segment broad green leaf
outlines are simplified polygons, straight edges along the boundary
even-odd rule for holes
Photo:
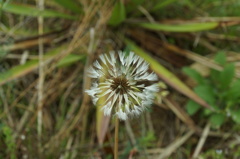
[[[67,9],[68,9],[75,13],[82,13],[82,9],[80,5],[74,0],[55,0],[55,2],[56,2]]]
[[[116,26],[120,24],[124,21],[126,17],[126,13],[124,4],[123,3],[119,1],[118,3],[117,1],[113,9],[112,14],[108,22],[109,25]]]
[[[57,63],[58,68],[59,67],[63,67],[68,66],[75,63],[80,60],[81,60],[86,56],[84,55],[79,55],[73,54],[69,54],[69,55],[65,57]]]
[[[150,23],[136,23],[137,25],[147,29],[159,31],[174,32],[197,32],[201,31],[210,30],[216,28],[219,24],[216,22],[205,22],[201,23],[196,23],[178,24],[168,24]]]
[[[240,87],[240,80],[236,80],[238,81],[233,82],[230,89],[227,91],[227,98],[232,101],[233,100],[235,100],[240,99],[240,95],[239,91]]]
[[[214,105],[215,103],[216,98],[214,92],[213,93],[213,88],[208,85],[200,85],[196,87],[195,86],[194,90],[201,98],[209,103],[209,104]]]
[[[219,88],[219,87],[220,83],[219,85],[220,74],[221,72],[217,70],[211,69],[210,78],[212,82],[214,82],[215,87]]]
[[[205,82],[203,77],[195,70],[188,67],[184,67],[183,70],[184,74],[185,73],[192,78],[198,82],[198,84],[203,84]]]
[[[7,72],[0,73],[0,85],[5,84],[7,82],[17,78],[23,76],[28,73],[32,71],[37,68],[39,64],[38,60],[31,60],[22,65],[18,65],[6,71]],[[63,45],[63,46],[56,48],[55,49],[50,51],[44,55],[44,60],[48,60],[52,58],[56,55],[62,52],[60,51],[63,50],[66,46],[67,45]]]
[[[57,17],[61,18],[72,19],[72,20],[76,19],[76,17],[69,15],[65,13],[55,12],[57,11],[45,9],[42,11],[37,8],[34,6],[22,4],[12,3],[4,3],[2,7],[2,10],[6,12],[12,13],[20,15],[31,16],[37,17],[38,16],[42,16],[47,18],[48,17]]]
[[[224,52],[220,52],[214,57],[216,58],[214,58],[216,62],[222,65],[225,65],[226,63],[226,56]]]
[[[180,80],[172,73],[169,71],[157,61],[153,58],[150,56],[133,42],[127,39],[125,39],[125,43],[138,55],[146,60],[150,65],[151,69],[155,71],[155,73],[157,73],[159,77],[171,86],[177,90],[190,98],[201,105],[206,107],[209,108],[209,105],[203,100],[186,85]]]
[[[208,116],[213,113],[213,111],[209,109],[204,109],[203,112],[204,115],[207,116]]]
[[[187,113],[190,115],[194,115],[201,107],[199,104],[191,100],[189,100],[186,106]]]
[[[219,127],[224,123],[225,119],[225,115],[220,113],[215,113],[210,116],[210,121],[213,126]]]
[[[231,111],[231,116],[234,121],[238,124],[240,124],[240,110],[236,110],[238,111]]]
[[[153,11],[161,9],[173,3],[179,1],[177,0],[163,0],[165,1],[160,1],[154,6]]]
[[[221,88],[226,89],[231,83],[235,75],[235,68],[234,64],[229,64],[225,66],[223,70],[220,74],[220,79],[219,79],[221,86]]]

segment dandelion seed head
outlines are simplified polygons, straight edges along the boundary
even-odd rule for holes
[[[100,55],[99,60],[96,60],[93,64],[88,70],[88,75],[95,80],[89,90],[86,90],[86,93],[91,96],[94,104],[101,106],[101,110],[108,116],[113,114],[117,116],[120,120],[126,120],[130,117],[139,115],[149,106],[153,103],[155,93],[159,91],[159,86],[155,83],[158,79],[156,74],[148,72],[149,68],[149,64],[140,57],[131,52],[127,56],[127,54],[121,51],[115,52],[111,50],[109,54],[104,54]]]

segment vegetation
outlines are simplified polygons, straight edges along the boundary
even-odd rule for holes
[[[158,74],[160,90],[157,94],[153,105],[139,116],[119,123],[118,141],[119,159],[131,158],[142,159],[148,158],[165,159],[183,159],[187,158],[208,159],[217,159],[231,158],[236,159],[240,157],[239,141],[240,105],[240,86],[239,53],[240,49],[238,36],[240,19],[240,2],[236,0],[221,1],[217,0],[121,0],[117,1],[109,0],[36,0],[0,0],[0,158],[47,158],[51,159],[60,158],[68,159],[83,158],[113,158],[114,144],[114,117],[104,116],[100,108],[93,105],[91,99],[85,91],[91,87],[93,81],[87,75],[87,69],[103,53],[107,53],[112,50],[118,50],[133,51],[148,62],[151,70]]]

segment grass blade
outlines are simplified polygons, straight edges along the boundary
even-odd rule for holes
[[[82,9],[81,8],[75,0],[66,0],[68,1],[64,0],[55,0],[55,2],[59,4],[67,9],[68,9],[75,13],[82,13]]]
[[[121,2],[117,2],[114,7],[113,12],[112,10],[112,14],[108,22],[109,25],[116,26],[123,22],[126,18],[126,13],[124,4]]]
[[[18,65],[12,68],[5,72],[1,73],[0,74],[0,86],[10,81],[23,76],[37,68],[39,64],[39,61],[37,60],[31,60],[22,65]],[[64,45],[60,47],[53,50],[52,50],[44,55],[44,60],[48,60],[52,58],[56,55],[60,53],[63,48],[67,46],[65,45]]]
[[[20,15],[31,16],[38,17],[36,16],[41,16],[46,18],[49,17],[57,17],[62,18],[69,19],[73,20],[77,18],[76,17],[69,15],[65,13],[63,13],[57,12],[53,10],[49,10],[45,9],[46,10],[41,11],[37,8],[33,6],[29,5],[20,4],[14,3],[4,3],[2,7],[2,10],[6,12],[12,13]]]
[[[65,67],[73,64],[80,60],[81,60],[86,56],[84,55],[78,55],[74,54],[70,54],[68,55],[61,60],[57,63],[57,67]]]
[[[159,31],[174,32],[197,32],[201,31],[210,30],[215,28],[220,24],[217,22],[207,22],[203,23],[196,23],[178,24],[168,24],[150,23],[137,23],[137,25],[147,29]]]
[[[9,81],[10,81],[26,74],[30,72],[38,66],[38,60],[32,60],[28,62],[27,62],[23,65],[19,65],[14,67],[7,71],[2,73],[0,73],[0,85],[2,85]]]
[[[178,0],[166,0],[164,1],[160,1],[154,6],[153,11],[161,9],[177,1]]]

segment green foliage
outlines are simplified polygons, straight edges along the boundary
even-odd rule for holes
[[[152,30],[159,31],[176,32],[195,32],[207,30],[213,29],[217,27],[218,25],[218,23],[216,22],[207,22],[203,23],[190,23],[174,25],[165,24],[151,23],[138,23],[139,26],[145,28]]]
[[[174,3],[175,2],[179,0],[163,0],[165,1],[160,1],[154,6],[153,10],[156,10],[161,9],[169,5],[170,4]]]
[[[139,139],[138,143],[140,144],[138,145],[142,145],[139,147],[143,146],[141,147],[147,147],[152,146],[152,141],[153,143],[156,139],[156,138],[153,132],[148,132],[147,135]]]
[[[27,61],[26,63],[22,65],[18,65],[4,72],[0,72],[0,85],[1,85],[9,81],[17,78],[22,76],[35,69],[36,69],[39,63],[39,61],[34,59],[34,60]],[[74,56],[73,58],[71,54],[70,56],[66,57],[60,61],[57,65],[60,67],[62,67],[73,63],[83,58],[85,56],[73,55]],[[49,51],[50,52],[45,53],[44,58],[44,60],[48,60],[52,58],[62,52],[60,51],[66,47],[66,45],[62,45],[62,46],[55,48],[54,49]]]
[[[57,66],[60,67],[65,67],[73,64],[79,61],[80,60],[84,59],[85,57],[85,55],[81,55],[71,54],[65,57],[57,63]]]
[[[201,107],[199,104],[191,100],[189,100],[186,106],[187,113],[191,115],[195,114]]]
[[[224,52],[219,52],[215,57],[215,62],[220,63],[218,64],[225,65],[226,63],[226,56]]]
[[[212,105],[214,104],[216,99],[215,100],[215,95],[214,91],[210,85],[204,84],[202,85],[198,85],[198,86],[194,88],[194,91],[203,99],[207,102]]]
[[[38,16],[40,15],[44,17],[56,17],[70,19],[76,19],[76,17],[62,13],[52,10],[48,10],[46,9],[42,11],[37,8],[36,7],[22,4],[10,3],[6,2],[1,6],[3,11],[16,14],[18,15],[33,16]]]
[[[82,8],[81,7],[76,1],[72,0],[66,0],[68,1],[64,0],[55,0],[55,2],[59,4],[65,8],[72,11],[72,12],[77,13],[82,13]]]
[[[232,81],[234,77],[235,72],[235,68],[234,64],[228,64],[230,65],[226,65],[223,70],[220,74],[220,78],[219,81],[221,85],[222,89],[227,89],[227,88],[230,84]]]
[[[240,154],[240,147],[237,141],[236,143],[232,142],[234,143],[230,144],[229,148],[231,149],[233,153],[232,152],[233,157],[231,158],[237,158],[235,159],[239,158]]]
[[[206,153],[201,154],[201,158],[208,159],[210,159],[214,157],[214,159],[226,159],[226,157],[223,150],[219,149],[214,150],[216,149],[212,149],[205,152]]]
[[[10,155],[10,159],[16,159],[16,144],[13,137],[13,132],[11,128],[6,125],[4,125],[0,127],[0,131],[2,128],[2,131],[4,138],[5,143],[7,147],[7,151],[5,151],[9,154],[7,155]]]
[[[109,25],[116,26],[122,23],[126,18],[126,13],[124,4],[121,2],[117,2],[114,7],[112,13],[112,14],[108,22]]]
[[[197,0],[196,3],[197,4],[201,4],[197,7],[200,7],[204,9],[204,11],[207,11],[210,17],[211,16],[219,16],[217,17],[226,16],[236,16],[236,17],[240,15],[240,12],[238,8],[240,7],[240,3],[239,0],[222,1],[216,0],[207,0],[201,1],[203,0]],[[222,7],[223,6],[225,7]]]
[[[192,69],[188,68],[184,68],[183,71],[189,76],[195,80],[198,84],[194,89],[195,92],[210,105],[214,109],[210,110],[201,108],[198,104],[191,100],[190,99],[186,105],[186,109],[189,114],[194,116],[200,109],[204,117],[208,117],[213,126],[219,127],[227,121],[227,116],[231,118],[234,123],[240,123],[240,110],[239,112],[240,104],[240,96],[239,92],[240,84],[240,79],[234,79],[235,71],[235,65],[232,63],[227,63],[225,54],[222,52],[216,55],[215,60],[218,64],[222,65],[223,69],[222,71],[211,70],[211,75],[207,78],[202,77],[198,72]]]
[[[240,124],[240,110],[235,110],[237,111],[231,110],[232,119],[238,124]]]
[[[137,6],[141,5],[144,1],[145,0],[132,0],[128,2],[126,6],[126,12],[128,13],[132,11],[136,12]]]
[[[156,135],[155,137],[154,132],[148,131],[146,135],[141,137],[137,138],[137,142],[134,148],[135,149],[136,149],[140,152],[148,147],[152,147],[153,146],[153,142],[156,141]],[[132,145],[129,141],[125,147],[124,146],[124,151],[122,157],[119,158],[128,158],[130,151],[134,150],[133,149]]]
[[[186,67],[184,67],[183,70],[183,72],[198,82],[198,84],[204,84],[205,80],[196,70]]]
[[[234,81],[231,86],[227,92],[226,97],[231,100],[227,102],[231,105],[232,105],[232,102],[239,103],[240,101],[239,102],[240,98],[239,100],[240,96],[239,90],[240,86],[240,80],[236,80],[238,81]]]
[[[220,127],[224,122],[226,116],[224,114],[218,113],[213,113],[212,115],[211,113],[210,119],[209,119],[212,125],[214,125],[216,127]]]

